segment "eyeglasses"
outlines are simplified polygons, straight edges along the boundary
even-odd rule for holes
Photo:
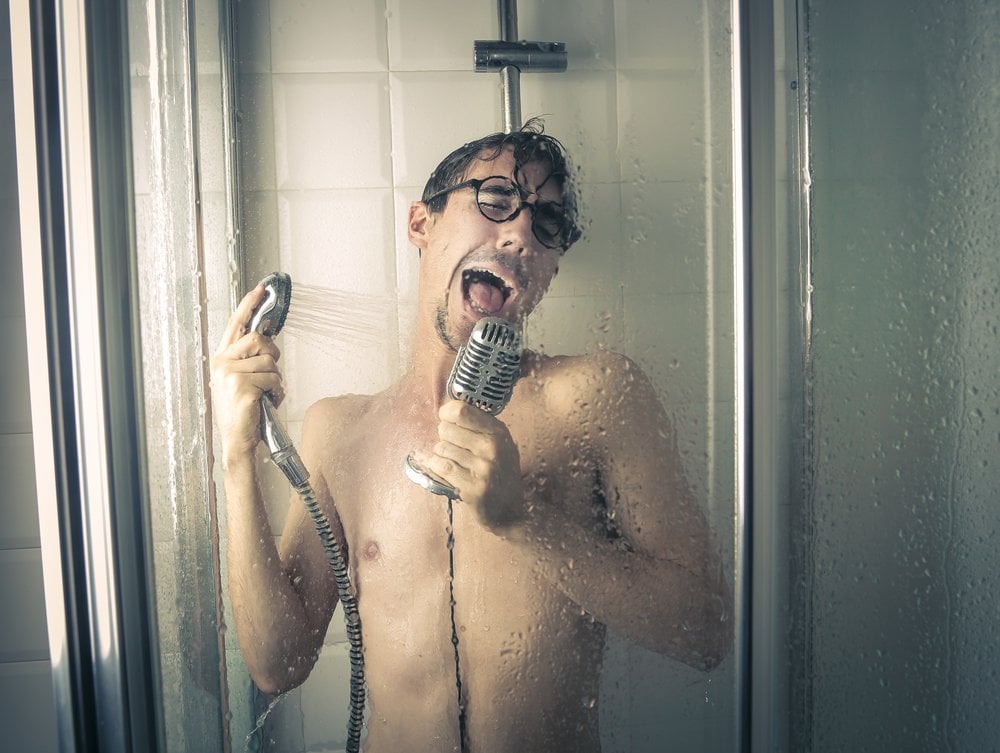
[[[532,210],[532,231],[540,243],[547,248],[566,250],[580,237],[581,232],[562,204],[555,202],[527,202],[530,193],[512,179],[502,176],[492,176],[482,179],[471,179],[442,190],[424,200],[425,204],[456,190],[470,187],[475,189],[477,206],[484,217],[496,223],[513,221],[525,207]]]

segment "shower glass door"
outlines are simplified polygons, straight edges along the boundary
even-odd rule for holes
[[[787,206],[803,230],[793,242],[783,329],[804,346],[790,361],[805,377],[789,394],[787,413],[803,428],[789,435],[788,535],[782,546],[790,565],[788,606],[777,604],[774,621],[787,619],[792,674],[769,719],[776,736],[762,742],[761,750],[816,751],[993,751],[1000,708],[1000,648],[996,628],[1000,598],[997,498],[1000,487],[1000,350],[996,346],[1000,313],[1000,237],[998,99],[1000,14],[991,0],[931,3],[806,0],[785,4],[787,52],[777,80],[783,107],[778,120],[801,145],[789,154]]]
[[[207,364],[236,300],[259,279],[276,270],[354,304],[376,327],[362,339],[339,331],[281,336],[286,393],[281,416],[296,438],[307,406],[325,395],[377,392],[391,385],[407,366],[419,259],[406,237],[405,214],[436,162],[453,147],[502,127],[498,76],[472,72],[472,41],[499,37],[494,3],[380,1],[283,3],[257,0],[235,3],[130,3],[129,14],[146,403],[161,655],[168,751],[232,750],[329,751],[344,747],[349,669],[341,613],[337,611],[310,679],[275,703],[253,686],[239,653],[227,590],[226,511],[207,387]],[[562,262],[560,273],[527,328],[528,347],[549,355],[611,350],[630,356],[648,374],[675,427],[686,476],[714,531],[730,587],[738,591],[741,522],[736,479],[735,244],[733,65],[732,6],[715,0],[657,3],[599,0],[570,4],[539,1],[519,4],[519,37],[566,43],[569,55],[566,73],[524,73],[520,80],[523,117],[540,116],[574,157],[587,229]],[[711,673],[696,670],[610,634],[605,646],[599,702],[601,729],[604,751],[661,751],[666,741],[688,750],[731,752],[737,745],[739,654],[734,648]],[[285,477],[265,463],[262,480],[273,534],[279,538],[291,495]]]

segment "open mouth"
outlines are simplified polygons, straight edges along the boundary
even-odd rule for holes
[[[469,303],[473,310],[482,315],[491,316],[500,312],[506,302],[514,292],[512,287],[500,277],[486,269],[475,268],[465,270],[462,274],[462,285],[464,297]]]

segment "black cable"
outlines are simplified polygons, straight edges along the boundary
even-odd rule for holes
[[[457,692],[459,716],[460,749],[463,753],[466,749],[466,718],[462,695],[462,684],[460,668],[459,647],[459,639],[455,614],[456,601],[454,594],[454,579],[455,575],[454,560],[454,534],[453,511],[453,499],[448,496],[448,519],[447,540],[449,555],[449,599],[452,633],[451,639],[454,648]]]

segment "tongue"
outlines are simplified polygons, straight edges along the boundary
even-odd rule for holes
[[[489,314],[494,314],[500,311],[504,303],[504,297],[502,292],[494,286],[484,282],[474,282],[469,287],[469,298],[476,307]]]

